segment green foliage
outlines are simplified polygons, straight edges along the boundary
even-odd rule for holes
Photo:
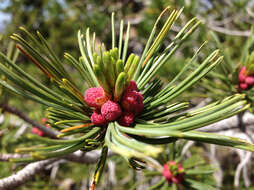
[[[160,148],[152,148],[141,141],[146,141],[147,137],[151,140],[149,144],[160,141],[159,137],[165,135],[169,136],[167,142],[172,142],[178,138],[182,138],[240,148],[248,150],[252,150],[252,145],[240,140],[226,137],[190,131],[231,116],[247,108],[246,102],[242,100],[244,96],[238,95],[226,99],[214,105],[208,106],[208,109],[202,109],[193,113],[189,113],[185,116],[179,115],[175,116],[173,120],[168,118],[168,114],[178,111],[184,108],[179,104],[172,110],[172,104],[167,108],[161,106],[170,102],[202,78],[214,67],[221,62],[222,57],[218,57],[218,51],[215,51],[208,56],[193,73],[184,80],[178,84],[174,85],[174,82],[178,80],[179,76],[193,63],[201,48],[196,53],[190,61],[188,65],[161,91],[161,85],[155,80],[150,80],[155,76],[157,72],[170,58],[180,46],[192,33],[200,23],[195,18],[189,21],[179,32],[172,41],[162,52],[158,54],[160,45],[174,22],[179,16],[181,11],[172,11],[161,30],[155,35],[157,28],[157,23],[160,19],[162,15],[168,13],[168,8],[166,8],[159,17],[152,31],[146,46],[137,67],[135,78],[137,79],[137,84],[141,92],[145,90],[145,86],[151,84],[144,94],[145,109],[142,114],[137,117],[134,129],[130,128],[122,127],[117,124],[110,123],[108,129],[94,127],[90,122],[91,109],[84,102],[82,94],[72,78],[65,69],[49,45],[38,31],[37,34],[39,41],[23,28],[21,28],[30,40],[30,43],[17,34],[12,34],[12,39],[19,43],[18,49],[32,61],[42,72],[48,76],[54,86],[53,90],[42,84],[34,78],[26,73],[3,54],[0,55],[6,63],[0,65],[1,72],[11,81],[15,88],[2,80],[1,84],[8,89],[15,93],[53,108],[49,109],[50,113],[55,113],[50,118],[52,127],[58,128],[64,125],[61,132],[65,132],[65,126],[72,126],[75,124],[83,125],[87,127],[80,130],[65,133],[69,135],[77,133],[86,133],[85,135],[69,140],[42,140],[51,144],[47,149],[34,147],[34,151],[30,155],[33,157],[18,159],[15,161],[29,161],[57,157],[73,152],[83,147],[83,150],[88,151],[96,148],[102,144],[106,129],[105,144],[131,161],[133,157],[149,162],[146,156],[155,156],[161,151]],[[90,45],[90,34],[87,28],[85,38],[79,31],[78,39],[82,57],[80,63],[84,70],[79,70],[80,74],[84,71],[84,76],[91,79],[90,87],[98,85],[98,77],[92,68],[95,63],[94,57],[95,48]],[[143,136],[143,140],[127,139],[123,133]],[[69,56],[71,63],[77,66],[78,61]],[[123,52],[127,49],[128,41],[128,34],[123,48]],[[102,58],[105,63],[109,56],[104,53]],[[135,167],[140,167],[134,160],[130,162]],[[113,31],[112,47],[114,47],[115,34]],[[107,81],[113,80],[111,75],[105,77]],[[114,18],[112,15],[112,27],[114,32]],[[152,110],[156,110],[156,114],[154,113],[146,114]],[[33,135],[28,137],[37,139]],[[125,52],[122,58],[124,63]],[[136,63],[132,62],[130,68]],[[38,137],[37,140],[44,138]],[[109,62],[106,68],[110,66]],[[152,141],[151,138],[157,138]],[[145,117],[141,116],[146,113]],[[53,141],[55,145],[51,145]]]

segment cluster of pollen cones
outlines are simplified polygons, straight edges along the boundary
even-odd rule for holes
[[[184,169],[180,163],[176,163],[175,161],[171,161],[167,162],[167,163],[163,165],[163,169],[162,174],[166,179],[168,182],[169,183],[174,183],[178,184],[181,183],[184,178]]]
[[[102,87],[90,88],[86,90],[84,98],[85,102],[91,107],[96,108],[91,116],[91,122],[97,125],[106,125],[112,121],[118,121],[119,124],[123,126],[130,126],[134,121],[135,116],[142,111],[144,107],[142,94],[139,92],[135,81],[130,81],[129,86],[125,89],[121,98],[119,101],[115,101],[108,97],[104,91]]]
[[[253,86],[254,86],[254,76],[248,75],[246,71],[246,67],[245,66],[241,68],[238,76],[239,86],[240,89],[242,90],[246,90]]]

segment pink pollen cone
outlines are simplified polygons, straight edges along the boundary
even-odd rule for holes
[[[50,126],[50,125],[45,123],[47,122],[47,118],[42,118],[41,121],[42,124],[45,124],[45,126],[49,128]]]
[[[44,136],[44,132],[40,130],[37,128],[33,127],[32,129],[32,133],[35,134],[37,134],[39,136]]]
[[[134,119],[135,115],[133,113],[129,112],[124,112],[120,118],[118,119],[118,123],[122,126],[130,126],[134,121]]]
[[[245,74],[246,70],[246,67],[244,66],[240,69],[240,73]]]
[[[94,88],[90,88],[86,90],[84,99],[87,104],[92,107],[96,108],[100,108],[108,99],[105,95],[104,91],[102,87],[98,87]]]
[[[254,84],[254,77],[252,76],[247,76],[245,79],[245,83],[249,85],[249,86],[253,86]]]
[[[135,81],[131,80],[129,84],[129,85],[125,91],[138,91],[137,85]]]
[[[244,83],[246,78],[247,77],[245,73],[246,71],[246,67],[245,66],[241,68],[239,72],[238,79],[240,83]]]
[[[239,72],[238,79],[240,83],[241,83],[245,82],[246,78],[246,76],[244,74],[240,73]]]
[[[240,89],[242,90],[246,90],[248,88],[248,84],[244,83],[240,83]]]
[[[143,98],[142,94],[136,91],[126,91],[123,96],[122,99],[121,104],[123,107],[125,111],[132,112],[135,114],[137,114],[141,112],[143,110],[144,106],[143,102]]]
[[[93,114],[91,116],[91,122],[95,124],[96,125],[101,126],[102,125],[106,125],[107,123],[107,122],[100,112],[99,110],[94,110]]]
[[[117,118],[121,116],[122,112],[121,108],[118,104],[114,102],[109,100],[110,101],[108,101],[104,104],[103,105],[101,108],[101,113],[106,120],[109,121],[113,121],[117,119]]]
[[[37,134],[39,136],[43,136],[46,134],[44,132],[39,129],[35,127],[32,127],[32,132],[33,134]],[[50,126],[50,125],[45,123],[47,122],[47,118],[42,118],[41,121],[42,125],[43,123],[48,129]]]
[[[163,166],[163,170],[162,174],[166,179],[166,180],[171,182],[172,174],[172,173],[169,169],[167,164],[164,164]]]
[[[45,117],[41,119],[41,121],[44,125],[47,121],[47,117],[46,119]]]

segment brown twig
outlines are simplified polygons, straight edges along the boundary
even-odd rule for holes
[[[53,138],[57,138],[57,135],[60,134],[60,133],[52,129],[53,128],[48,128],[43,125],[38,123],[34,120],[33,120],[26,115],[21,111],[16,108],[10,106],[4,103],[1,103],[0,106],[3,110],[3,112],[6,111],[15,115],[19,117],[25,121],[30,124],[34,127],[35,127],[44,132],[46,136]]]

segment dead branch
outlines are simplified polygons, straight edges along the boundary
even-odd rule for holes
[[[51,159],[49,160],[40,161],[33,163],[29,164],[15,174],[12,175],[8,177],[4,178],[0,180],[0,189],[3,190],[11,190],[25,183],[31,179],[36,174],[39,172],[40,172],[48,165],[54,162],[55,160],[56,159]]]
[[[3,190],[11,190],[23,184],[32,179],[35,175],[44,170],[50,165],[61,160],[57,159],[48,159],[50,160],[45,160],[32,163],[29,164],[15,174],[12,175],[8,177],[4,178],[0,180],[0,189]],[[100,156],[100,151],[97,150],[86,153],[79,151],[75,152],[67,156],[63,157],[66,160],[76,162],[89,164],[93,164],[97,162]],[[0,161],[7,161],[11,158],[19,158],[22,156],[18,154],[3,154],[5,155],[0,155]],[[114,155],[113,151],[109,151],[108,156],[110,156]]]

